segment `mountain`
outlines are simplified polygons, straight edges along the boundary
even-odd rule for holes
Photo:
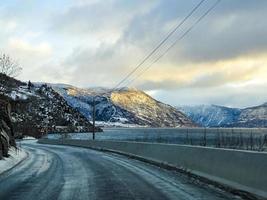
[[[193,127],[197,125],[181,112],[176,110],[174,107],[160,102],[154,99],[142,91],[134,89],[124,88],[116,90],[111,90],[104,88],[99,88],[81,89],[73,86],[51,85],[53,89],[59,93],[68,103],[70,105],[80,111],[88,119],[92,120],[92,110],[95,98],[96,120],[100,123],[106,126],[114,125],[119,126],[137,126],[160,127]]]
[[[237,108],[230,108],[221,106],[213,105],[198,105],[194,106],[185,106],[177,107],[177,109],[185,113],[192,121],[205,127],[215,127],[226,126],[233,123],[233,121],[236,121],[240,114],[241,110]]]
[[[246,108],[241,110],[241,113],[236,121],[233,122],[232,126],[237,127],[267,127],[267,103],[264,103],[264,104],[257,106]]]
[[[245,109],[233,108],[215,105],[207,105],[187,106],[183,106],[177,107],[178,110],[184,112],[194,122],[206,127],[246,127],[250,128],[257,127],[267,127],[267,103],[258,106],[246,108]]]
[[[39,137],[43,134],[47,132],[56,132],[69,131],[73,132],[86,131],[92,131],[93,127],[87,118],[86,118],[77,110],[68,105],[64,98],[55,91],[50,87],[44,84],[42,85],[35,85],[31,84],[31,87],[28,87],[27,84],[6,76],[0,73],[1,80],[5,80],[5,82],[1,82],[1,88],[0,92],[6,97],[11,104],[11,118],[14,125],[14,131],[17,136],[22,135],[30,135],[35,137]],[[99,131],[101,129],[96,129]]]

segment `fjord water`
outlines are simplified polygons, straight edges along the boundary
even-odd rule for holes
[[[235,148],[239,149],[243,149],[258,150],[261,146],[261,148],[266,145],[267,135],[267,129],[251,128],[106,128],[101,132],[96,134],[96,140],[112,140],[125,141],[148,142],[164,143],[173,144],[184,144],[206,146]],[[92,133],[70,133],[68,134],[52,134],[48,135],[48,138],[61,138],[62,136],[73,139],[92,139]]]

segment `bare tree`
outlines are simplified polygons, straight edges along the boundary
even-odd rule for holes
[[[0,54],[0,76],[1,74],[0,83],[0,94],[2,94],[5,92],[7,81],[8,80],[6,76],[13,77],[13,78],[19,75],[22,69],[19,65],[18,62],[9,57],[8,55],[4,54]]]
[[[15,77],[19,75],[22,69],[18,63],[18,62],[14,60],[9,56],[5,54],[0,54],[0,73],[4,74],[11,77]]]

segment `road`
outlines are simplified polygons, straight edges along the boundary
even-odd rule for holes
[[[124,200],[129,199],[162,200],[166,199],[183,200],[197,200],[201,199],[210,200],[228,199],[231,200],[240,198],[228,193],[207,185],[180,173],[166,170],[155,166],[120,155],[109,153],[96,151],[88,149],[75,147],[37,144],[35,141],[27,142],[23,142],[22,146],[29,154],[27,159],[11,170],[0,175],[0,200],[6,200],[10,199],[15,200],[19,199],[27,200],[50,199],[48,200],[61,199],[87,200],[85,199],[113,200],[120,199]]]

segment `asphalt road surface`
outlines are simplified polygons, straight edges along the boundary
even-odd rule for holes
[[[198,199],[212,200],[227,199],[231,200],[240,198],[211,186],[200,182],[185,175],[164,169],[120,155],[109,153],[96,151],[88,149],[75,147],[38,144],[34,141],[23,142],[23,147],[29,154],[28,158],[11,170],[0,175],[0,200],[16,199],[27,200],[50,199],[48,200],[60,199],[87,200],[85,199],[114,200],[118,199],[123,200],[131,199],[160,200],[168,199],[179,200],[200,200]]]

